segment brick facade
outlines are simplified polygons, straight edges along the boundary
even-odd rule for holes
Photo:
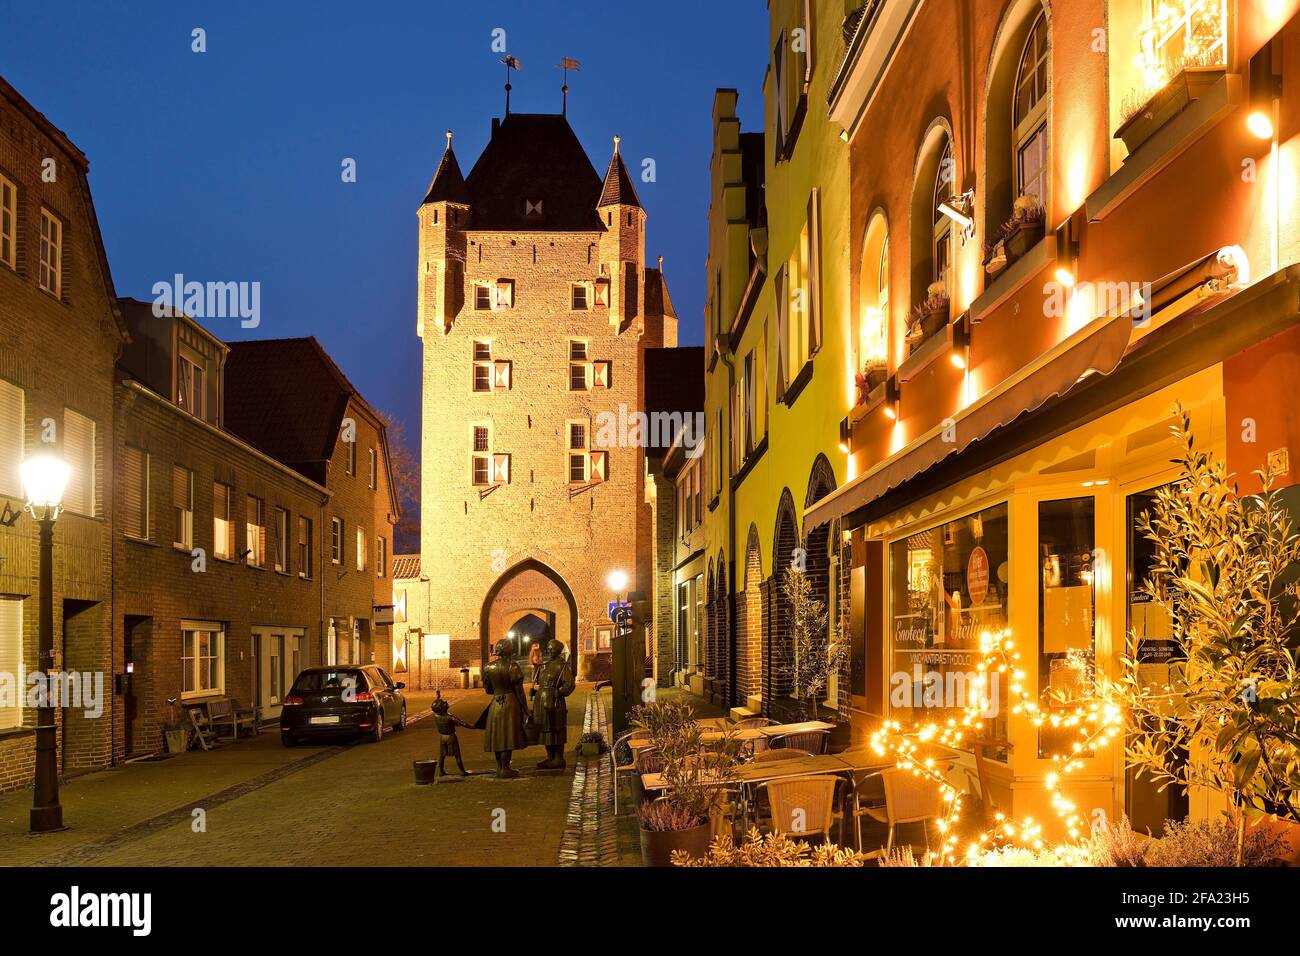
[[[596,207],[601,184],[563,117],[514,115],[499,124],[465,186],[450,146],[419,215],[419,330],[423,340],[422,569],[432,579],[428,624],[434,633],[450,635],[454,658],[469,649],[471,667],[482,663],[485,635],[494,641],[506,635],[491,632],[489,593],[525,569],[536,569],[535,605],[566,614],[570,600],[577,606],[574,655],[583,674],[598,674],[608,667],[608,654],[597,653],[596,628],[607,626],[608,574],[616,568],[628,572],[631,590],[651,590],[651,511],[645,495],[645,449],[620,441],[601,449],[601,412],[622,421],[643,406],[642,355],[645,348],[676,344],[676,324],[658,270],[644,268],[645,213],[626,181],[610,202]],[[571,480],[568,450],[570,424],[585,424],[588,449],[607,454],[604,480]],[[571,390],[570,341],[585,342],[586,363],[608,363],[604,387]],[[486,427],[486,480],[474,484],[474,426]],[[493,378],[486,391],[474,390],[476,342]],[[574,308],[574,286],[584,289],[586,308]],[[588,385],[598,385],[594,367],[586,373]],[[530,171],[547,165],[549,179]],[[610,176],[623,169],[616,157]],[[531,151],[546,150],[545,163]]]
[[[21,392],[21,447],[10,446],[0,478],[0,508],[20,513],[24,502],[16,460],[46,449],[62,455],[69,411],[94,422],[92,507],[64,511],[54,530],[54,668],[103,673],[111,672],[110,614],[113,469],[109,466],[114,439],[112,407],[113,363],[124,339],[87,182],[85,156],[8,84],[0,79],[0,173],[12,189],[13,260],[0,263],[0,385]],[[38,543],[36,522],[23,514],[10,526],[0,525],[0,599],[21,605],[21,667],[28,674],[38,669]],[[95,721],[65,709],[55,710],[63,772],[104,765],[111,759],[111,720],[119,702],[108,679],[104,682],[103,716]],[[36,711],[23,706],[15,727],[0,729],[0,791],[18,788],[31,782]],[[58,295],[40,288],[42,210],[54,216],[61,230]],[[0,662],[14,692],[25,691],[12,660]]]

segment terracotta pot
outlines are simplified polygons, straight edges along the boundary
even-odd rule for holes
[[[585,757],[591,758],[598,757],[601,751],[599,743],[584,742],[580,744],[581,754]]]
[[[437,760],[417,760],[412,762],[415,784],[418,785],[424,785],[436,783]]]
[[[692,858],[702,858],[706,855],[710,841],[710,826],[706,823],[696,827],[679,831],[651,831],[641,827],[640,836],[643,865],[649,867],[671,867],[671,855],[674,850],[685,850]]]

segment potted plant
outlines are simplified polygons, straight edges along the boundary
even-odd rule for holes
[[[182,753],[187,750],[188,742],[188,729],[182,719],[179,704],[177,698],[171,698],[167,700],[170,709],[169,718],[163,723],[162,727],[166,752],[170,754]]]
[[[797,702],[800,720],[814,720],[820,717],[820,703],[825,697],[831,676],[838,674],[849,653],[848,643],[842,640],[839,622],[830,623],[826,603],[814,596],[812,583],[806,574],[794,567],[786,567],[781,587],[789,610],[790,645],[792,652],[776,663],[790,686],[790,695]]]
[[[869,360],[861,372],[857,373],[855,379],[858,391],[858,404],[865,404],[871,393],[885,381],[888,376],[887,366],[883,361]]]
[[[704,753],[701,729],[694,719],[694,712],[686,700],[672,699],[642,705],[633,712],[633,726],[646,731],[661,760],[666,786],[660,799],[642,803],[637,809],[643,865],[654,867],[670,866],[675,850],[691,858],[702,858],[707,852],[711,836],[710,813],[721,790],[735,780],[735,768],[740,756],[740,742],[731,731],[724,732],[720,740]]]
[[[589,731],[582,734],[578,742],[578,750],[584,757],[591,758],[597,757],[608,749],[603,737],[599,732]]]
[[[1153,93],[1148,85],[1127,95],[1121,103],[1121,115],[1125,119],[1115,134],[1115,138],[1122,139],[1130,156],[1146,141],[1193,101],[1203,96],[1226,73],[1222,65],[1210,62],[1203,57],[1184,57],[1155,68],[1158,86]]]
[[[1142,590],[1167,615],[1174,652],[1168,677],[1151,682],[1131,645],[1123,661],[1123,676],[1109,691],[1126,713],[1128,724],[1127,764],[1164,787],[1200,788],[1226,796],[1235,833],[1235,865],[1244,865],[1251,821],[1268,820],[1264,826],[1294,847],[1300,817],[1300,669],[1297,665],[1293,569],[1300,564],[1300,540],[1270,468],[1258,473],[1262,492],[1243,496],[1229,480],[1224,461],[1197,449],[1187,412],[1175,407],[1180,478],[1156,491],[1152,508],[1138,519],[1137,529],[1153,543],[1154,563]]]
[[[910,318],[906,336],[909,352],[914,350],[921,344],[946,326],[949,320],[950,300],[944,282],[934,282],[927,288],[927,297],[915,307]]]

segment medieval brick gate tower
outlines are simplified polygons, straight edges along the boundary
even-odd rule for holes
[[[601,676],[609,669],[608,572],[623,569],[636,588],[650,588],[651,527],[645,495],[645,449],[601,430],[602,412],[622,421],[644,406],[644,349],[676,345],[677,325],[660,269],[645,268],[645,213],[614,139],[614,152],[602,181],[564,115],[509,113],[502,120],[492,119],[491,138],[467,177],[463,177],[448,134],[446,148],[419,211],[419,334],[423,341],[421,565],[429,584],[426,633],[449,636],[451,668],[482,666],[490,644],[514,632],[524,654],[542,621],[568,646],[581,676]]]

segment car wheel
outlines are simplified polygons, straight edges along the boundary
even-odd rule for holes
[[[293,747],[297,746],[299,742],[297,738],[286,734],[281,734],[281,742],[284,747]]]
[[[373,729],[371,739],[372,742],[377,743],[382,740],[383,732],[383,714],[382,705],[378,705],[375,712]]]
[[[394,726],[394,731],[401,731],[405,729],[407,717],[407,710],[405,702],[403,702],[400,713],[399,720]]]

